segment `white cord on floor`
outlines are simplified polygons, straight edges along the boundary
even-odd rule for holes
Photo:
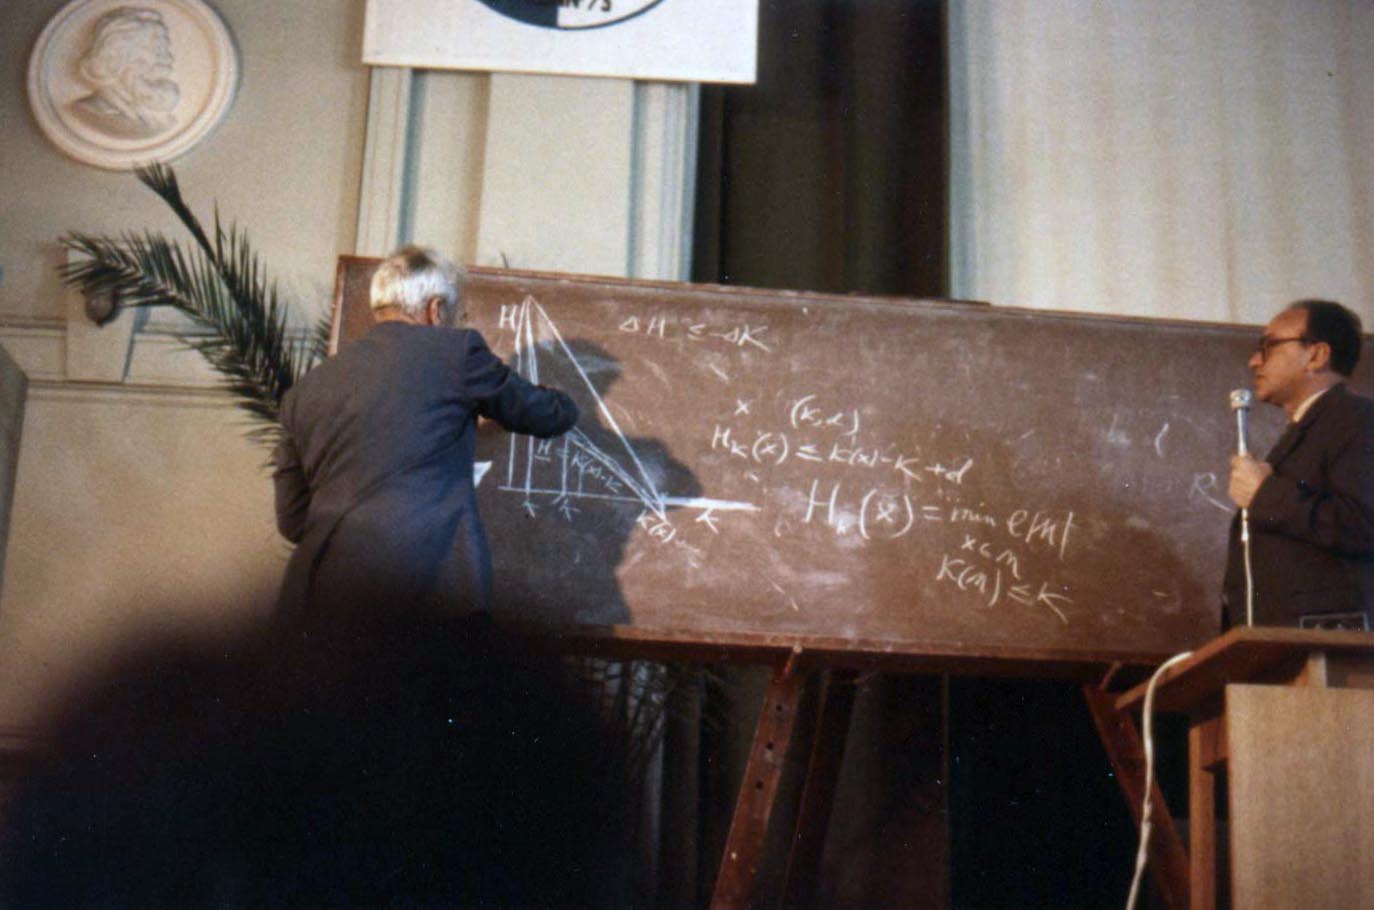
[[[1148,855],[1148,842],[1151,829],[1152,795],[1154,772],[1152,718],[1154,694],[1158,681],[1169,668],[1191,656],[1193,652],[1189,651],[1173,656],[1160,665],[1153,674],[1148,684],[1142,710],[1144,759],[1146,772],[1141,814],[1139,847],[1137,852],[1135,870],[1125,910],[1134,910]]]

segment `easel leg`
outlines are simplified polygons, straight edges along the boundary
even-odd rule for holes
[[[782,905],[785,910],[804,910],[814,906],[816,881],[838,781],[854,703],[856,672],[835,670],[828,674],[821,697],[820,712],[807,771],[795,836],[789,854]]]
[[[785,757],[796,726],[797,709],[802,690],[803,675],[792,672],[790,667],[779,667],[775,671],[765,696],[753,743],[732,820],[711,903],[712,910],[745,910],[749,908],[755,874],[759,865]]]
[[[1140,825],[1146,773],[1143,745],[1132,716],[1115,710],[1115,696],[1094,685],[1084,685],[1083,693],[1098,733],[1135,822]],[[1174,910],[1181,910],[1189,904],[1189,861],[1161,791],[1156,783],[1152,788],[1151,837],[1148,852],[1150,869],[1165,906]]]

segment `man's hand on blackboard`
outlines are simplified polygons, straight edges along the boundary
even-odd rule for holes
[[[1248,508],[1261,484],[1274,472],[1269,462],[1261,461],[1248,454],[1242,455],[1232,455],[1229,488],[1230,499],[1241,509]]]

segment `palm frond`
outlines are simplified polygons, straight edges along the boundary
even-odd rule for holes
[[[291,332],[286,304],[245,235],[233,225],[225,226],[216,211],[213,240],[184,201],[173,170],[163,164],[137,169],[137,176],[171,208],[195,241],[190,252],[158,232],[126,233],[111,237],[72,232],[60,240],[76,257],[60,270],[64,281],[90,296],[107,296],[119,307],[170,307],[186,315],[200,329],[181,338],[213,367],[255,423],[248,436],[263,442],[276,442],[280,401],[293,384],[324,355],[321,332],[327,340],[327,321],[307,337]]]

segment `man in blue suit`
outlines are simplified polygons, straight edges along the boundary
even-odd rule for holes
[[[1303,299],[1291,305],[1271,320],[1250,360],[1256,398],[1283,408],[1289,417],[1288,428],[1262,462],[1250,455],[1233,456],[1229,490],[1234,504],[1248,511],[1251,532],[1254,624],[1260,625],[1348,626],[1368,628],[1374,616],[1374,402],[1349,392],[1345,385],[1360,356],[1361,332],[1358,316],[1336,302]],[[1233,627],[1247,622],[1245,570],[1237,517],[1233,523],[1224,592],[1225,620]]]
[[[285,396],[281,410],[282,438],[276,450],[274,480],[278,529],[296,547],[288,564],[280,597],[281,608],[310,615],[318,611],[399,602],[420,608],[453,611],[486,608],[491,584],[491,558],[477,508],[473,470],[477,418],[488,417],[510,431],[548,438],[571,429],[578,419],[578,408],[565,393],[527,383],[497,358],[477,331],[455,327],[463,317],[461,270],[430,250],[407,246],[385,260],[373,277],[370,300],[377,326],[301,379]]]

